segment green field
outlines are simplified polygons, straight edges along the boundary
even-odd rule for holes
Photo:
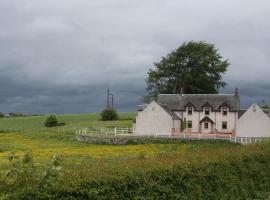
[[[29,150],[33,153],[36,163],[41,164],[47,160],[54,154],[60,154],[63,158],[63,163],[67,168],[86,164],[89,159],[92,163],[93,160],[103,160],[111,162],[117,158],[117,160],[127,160],[136,158],[142,155],[149,157],[165,154],[169,155],[170,154],[174,155],[178,153],[190,152],[199,148],[208,149],[213,147],[218,148],[236,147],[239,145],[233,145],[225,143],[218,144],[218,145],[210,143],[184,144],[158,144],[136,145],[115,146],[105,145],[93,145],[85,143],[81,143],[75,140],[75,129],[79,128],[88,127],[89,129],[98,130],[101,128],[126,127],[132,127],[132,121],[136,115],[136,113],[120,113],[120,120],[116,121],[100,121],[98,114],[74,115],[60,115],[56,117],[67,125],[54,128],[45,128],[43,124],[47,116],[8,118],[0,119],[0,129],[2,130],[0,133],[0,163],[4,165],[7,161],[7,156],[9,152],[14,152],[18,155],[22,155]]]
[[[0,185],[6,185],[7,190],[0,187],[0,200],[4,199],[6,193],[11,194],[5,199],[13,199],[12,194],[20,196],[16,199],[21,199],[22,193],[31,196],[24,199],[127,199],[215,199],[213,195],[219,195],[223,197],[225,193],[232,195],[222,199],[234,199],[240,195],[242,200],[248,197],[255,197],[262,200],[268,194],[265,188],[270,187],[269,167],[270,163],[270,144],[242,146],[225,142],[190,141],[177,141],[170,144],[166,143],[129,145],[97,145],[77,142],[75,138],[75,129],[86,127],[93,130],[98,130],[102,128],[123,127],[131,127],[136,113],[120,113],[120,119],[116,121],[105,122],[99,120],[99,114],[73,115],[61,115],[57,116],[60,122],[66,122],[65,126],[54,128],[45,128],[43,124],[47,116],[12,118],[0,119]],[[57,153],[61,158],[61,170],[59,174],[59,181],[53,181],[53,186],[47,186],[44,191],[38,188],[34,182],[43,174],[39,171],[45,170],[50,158]],[[20,174],[8,179],[5,174],[12,166],[8,160],[11,151],[20,159],[28,152],[33,155],[34,165],[38,170],[37,174],[30,170],[33,174],[29,176],[29,165],[15,172]],[[181,190],[181,196],[169,196],[176,193]],[[152,187],[157,188],[157,192],[152,193]],[[22,186],[17,184],[21,178]],[[48,198],[48,194],[56,196]],[[264,181],[260,182],[261,177],[264,177]],[[224,183],[227,188],[223,189]],[[219,190],[215,189],[218,184]],[[190,178],[186,179],[188,173]],[[136,194],[131,193],[136,190]],[[56,190],[51,191],[52,187]],[[145,195],[145,198],[140,197]]]
[[[129,113],[125,112],[127,113],[120,113],[119,117],[121,117],[119,121],[108,122],[100,121],[100,117],[98,113],[90,114],[82,114],[58,115],[57,117],[60,122],[65,122],[67,126],[61,127],[59,127],[59,129],[63,128],[68,129],[88,127],[97,128],[101,128],[118,126],[125,127],[131,127],[132,125],[132,119],[134,119],[136,115],[136,113]],[[45,119],[49,116],[32,116],[30,117],[7,118],[4,118],[0,119],[0,131],[15,130],[23,131],[44,129],[44,123]]]

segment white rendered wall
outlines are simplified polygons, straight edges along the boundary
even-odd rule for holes
[[[270,137],[270,118],[260,109],[258,105],[254,104],[241,116],[241,117],[238,121],[237,125],[236,134],[237,137]]]
[[[236,129],[236,125],[238,118],[238,113],[236,112],[227,112],[227,116],[223,116],[221,110],[220,112],[216,112],[216,126],[217,132],[224,133],[234,133]],[[227,122],[227,128],[226,130],[222,129],[222,122]]]
[[[144,135],[170,135],[173,127],[173,125],[178,126],[180,127],[179,120],[175,120],[173,121],[171,116],[159,105],[155,102],[153,102],[147,106],[144,110],[139,112],[137,117],[136,118],[135,134]]]
[[[192,115],[188,115],[188,114],[187,110],[182,113],[183,117],[183,119],[186,118],[186,121],[192,121],[192,129],[186,129],[186,133],[187,132],[199,133],[197,132],[207,133],[211,132],[210,127],[211,129],[211,125],[209,122],[209,129],[207,130],[204,129],[204,123],[202,123],[201,130],[200,129],[200,122],[203,118],[207,116],[208,117],[214,122],[213,127],[213,133],[216,128],[216,132],[225,133],[234,133],[236,128],[236,123],[238,119],[238,113],[236,112],[227,112],[227,116],[223,116],[221,111],[212,111],[210,108],[210,112],[209,115],[205,115],[205,111],[194,111],[193,109]],[[227,129],[225,130],[222,129],[222,121],[227,122]],[[177,112],[178,115],[180,115],[180,112]]]

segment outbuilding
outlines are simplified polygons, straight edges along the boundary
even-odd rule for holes
[[[238,119],[236,132],[236,136],[239,137],[246,137],[263,138],[270,137],[270,119],[260,107],[256,104],[252,104],[250,108]]]
[[[174,132],[179,132],[180,130],[180,118],[175,113],[170,111],[170,110],[166,105],[160,104],[155,101],[154,101],[148,105],[145,105],[138,114],[136,118],[136,122],[134,125],[134,130],[135,134],[140,135],[170,135]]]

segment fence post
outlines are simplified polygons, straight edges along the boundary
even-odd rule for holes
[[[115,136],[117,133],[117,128],[115,127],[114,132]]]

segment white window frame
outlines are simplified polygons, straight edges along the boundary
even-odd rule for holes
[[[204,110],[204,114],[208,116],[209,116],[211,111],[210,107],[205,107]],[[206,110],[208,109],[208,114],[206,114]]]
[[[221,112],[222,112],[222,116],[228,116],[228,108],[226,107],[222,107]],[[226,114],[224,114],[224,111],[226,111]]]
[[[222,121],[222,130],[228,130],[228,122],[224,121]],[[224,124],[226,124],[226,128],[223,127]]]
[[[204,129],[207,129],[205,130],[209,129],[209,122],[204,122]],[[206,126],[207,123],[207,128]]]
[[[187,123],[187,127],[188,129],[192,129],[193,125],[192,121],[190,119]],[[191,124],[191,127],[188,126]]]
[[[193,113],[193,107],[188,107],[187,110],[187,114],[191,116]],[[191,112],[191,113],[188,112],[192,111]]]

